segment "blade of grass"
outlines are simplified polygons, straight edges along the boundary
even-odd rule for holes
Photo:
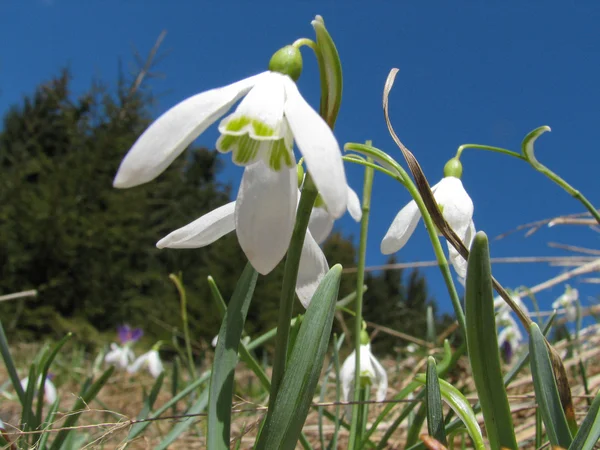
[[[276,448],[285,450],[295,448],[308,412],[319,377],[330,337],[342,268],[339,264],[331,268],[321,282],[314,295],[305,315],[297,337],[297,342],[303,345],[294,345],[287,369],[284,373],[275,403],[269,410],[262,430],[255,448],[261,450]]]
[[[466,333],[469,359],[476,388],[484,418],[487,436],[492,450],[499,450],[503,448],[518,449],[509,404],[503,381],[497,336],[492,279],[488,240],[486,234],[479,231],[474,238],[468,260],[465,301]]]
[[[205,409],[208,403],[209,395],[209,390],[204,390],[197,400],[194,403],[185,413],[190,416],[176,424],[154,450],[164,450],[171,444],[198,419],[197,415]]]
[[[445,446],[447,446],[447,441],[444,426],[444,418],[443,414],[441,393],[436,366],[434,357],[429,356],[427,364],[426,384],[427,410],[427,417],[428,431],[429,435]]]
[[[529,344],[531,359],[530,363],[531,367],[535,393],[549,440],[552,445],[561,447],[568,448],[572,442],[572,438],[568,423],[560,401],[556,380],[552,369],[552,365],[544,337],[537,324],[532,323],[530,327],[530,340]]]
[[[237,283],[219,332],[219,336],[216,347],[209,389],[208,414],[207,447],[216,450],[228,450],[230,440],[231,404],[233,396],[234,372],[238,359],[238,349],[246,317],[255,288],[257,277],[257,271],[248,263]]]
[[[596,396],[573,441],[568,450],[592,450],[597,442],[600,440],[600,391]]]
[[[51,446],[51,450],[59,450],[67,437],[72,430],[70,428],[76,424],[85,406],[93,400],[110,377],[114,371],[114,367],[110,367],[92,384],[85,391],[80,397],[78,397],[74,405],[63,424],[63,430],[59,431]]]

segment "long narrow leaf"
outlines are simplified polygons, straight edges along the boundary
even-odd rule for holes
[[[195,422],[198,420],[197,415],[203,411],[207,406],[209,394],[208,390],[204,390],[196,401],[186,412],[187,418],[177,423],[155,449],[156,450],[164,450],[172,443],[186,430]]]
[[[45,390],[44,388],[49,369],[56,356],[60,350],[68,340],[72,337],[72,333],[69,332],[55,345],[50,353],[41,361],[40,380],[40,385],[38,389],[38,396],[36,410],[36,415],[38,423],[41,423],[43,406],[44,400]]]
[[[277,397],[272,409],[269,410],[262,430],[256,448],[262,450],[278,448],[283,450],[295,448],[308,412],[319,377],[330,337],[341,275],[342,267],[338,264],[331,268],[321,282],[315,293],[307,310],[297,338],[298,345],[294,346],[289,362],[283,377]]]
[[[570,447],[569,450],[591,450],[600,439],[600,393],[598,393],[595,398]]]
[[[444,400],[448,404],[461,420],[467,428],[469,434],[477,450],[484,450],[485,448],[483,437],[474,412],[468,401],[461,392],[449,383],[444,380],[439,379],[441,395]],[[425,376],[421,374],[415,377],[415,381],[425,385],[426,381]]]
[[[474,239],[469,257],[466,284],[465,303],[466,333],[469,358],[476,388],[484,418],[488,438],[492,450],[499,450],[503,448],[518,449],[510,409],[502,375],[496,328],[489,248],[487,236],[482,232],[478,232]]]
[[[164,381],[165,373],[166,372],[162,372],[156,380],[152,388],[150,393],[144,402],[141,410],[136,419],[136,420],[141,421],[147,419],[148,417]],[[131,428],[127,440],[132,440],[133,436],[137,435],[139,428],[145,424],[145,422],[135,423]]]
[[[544,337],[537,324],[532,323],[530,327],[530,343],[529,341],[531,359],[530,361],[536,399],[538,403],[549,440],[552,445],[561,447],[568,448],[572,442],[572,438],[564,411],[562,407],[555,378],[553,372],[550,358]]]
[[[429,357],[427,365],[426,384],[427,408],[427,422],[429,435],[434,438],[445,446],[447,445],[446,434],[445,435],[442,401],[437,371],[435,361],[433,357]]]
[[[233,395],[234,372],[238,359],[238,348],[246,317],[253,294],[257,278],[257,271],[248,263],[237,283],[229,305],[221,326],[217,343],[209,390],[208,413],[208,423],[207,446],[212,450],[228,450],[230,438],[231,410],[231,403]]]
[[[70,428],[74,426],[78,420],[85,406],[93,400],[110,377],[114,371],[114,367],[110,367],[83,393],[83,395],[78,398],[63,424],[63,429],[58,433],[51,446],[51,450],[56,450],[60,449],[63,443],[72,430]]]

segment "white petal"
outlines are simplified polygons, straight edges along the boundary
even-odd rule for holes
[[[312,209],[308,227],[316,242],[320,244],[328,237],[332,230],[334,225],[334,220],[324,208],[318,207]]]
[[[130,373],[137,373],[147,362],[149,357],[149,353],[145,353],[137,358],[133,363],[127,366],[127,371]]]
[[[302,250],[296,284],[296,292],[303,306],[308,308],[313,295],[321,281],[327,272],[329,268],[326,258],[316,241],[312,237],[311,233],[307,231]]]
[[[105,363],[109,364],[113,364],[119,361],[122,351],[122,350],[117,344],[113,343],[112,342],[110,346],[111,350],[105,355]]]
[[[234,210],[235,212],[235,202],[231,202],[204,215],[198,219],[183,227],[174,231],[159,241],[156,245],[159,248],[197,248],[209,245],[221,237],[235,229]]]
[[[373,366],[375,373],[375,383],[377,388],[376,395],[376,401],[384,401],[387,393],[388,385],[388,380],[386,371],[376,358],[371,353],[371,362]]]
[[[149,371],[154,378],[156,378],[163,372],[164,368],[158,352],[157,350],[152,350],[148,360],[148,367]]]
[[[443,216],[450,226],[461,238],[464,236],[473,216],[473,202],[465,190],[460,179],[453,177],[445,177],[438,184],[434,193],[434,197],[438,204],[442,206],[442,210]]]
[[[466,278],[468,263],[448,241],[449,257],[450,261],[457,273],[459,277]],[[460,237],[466,247],[470,249],[471,244],[475,234],[475,230],[473,221],[470,221],[468,225],[466,230],[455,229],[456,234]]]
[[[214,337],[211,342],[211,346],[214,348],[216,348],[218,341],[219,336],[218,335],[214,336]]]
[[[340,370],[340,382],[342,386],[342,396],[344,402],[348,402],[350,398],[350,394],[353,390],[354,386],[354,378],[356,359],[356,355],[354,350],[344,362]]]
[[[254,268],[263,275],[271,272],[284,256],[287,251],[293,230],[295,220],[298,191],[297,186],[297,171],[295,167],[291,169],[283,169],[277,172],[270,170],[261,160],[254,164],[246,167],[239,190],[235,210],[235,224],[239,243],[246,256]]]
[[[57,397],[57,390],[51,380],[47,379],[46,378],[44,385],[44,401],[49,404],[53,404],[56,401]]]
[[[353,219],[357,222],[361,221],[362,215],[362,209],[360,201],[358,196],[354,190],[347,185],[348,202],[347,207],[348,211]]]
[[[331,215],[336,219],[342,216],[346,210],[347,200],[347,186],[340,148],[333,133],[327,124],[309,104],[304,100],[293,81],[289,77],[286,81],[286,95],[285,114],[299,149],[304,157],[308,169]]]
[[[395,218],[381,243],[381,252],[384,254],[389,254],[394,253],[401,249],[406,243],[414,231],[421,216],[420,212],[415,201],[413,200],[400,210],[400,211]]]
[[[150,181],[155,178],[161,173],[184,151],[186,147],[221,116],[240,98],[249,91],[256,82],[268,72],[264,72],[229,85],[204,92],[189,98],[174,106],[156,120],[138,139],[122,161],[112,186],[119,188],[128,188]]]

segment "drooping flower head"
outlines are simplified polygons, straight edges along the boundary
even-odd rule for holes
[[[518,348],[523,339],[523,336],[517,324],[514,321],[513,324],[505,327],[501,330],[498,336],[498,345],[502,353],[503,359],[508,363],[510,363],[514,354]]]
[[[462,167],[459,161],[454,158],[446,164],[444,171],[444,178],[431,188],[432,192],[445,220],[461,239],[468,249],[475,235],[475,228],[472,218],[474,209],[472,200],[465,190],[461,181]],[[420,211],[415,201],[413,200],[404,207],[399,212],[392,223],[381,243],[381,253],[390,254],[399,251],[406,243],[414,231],[421,217]],[[449,242],[448,244],[449,258],[459,277],[466,277],[467,262]]]
[[[567,284],[565,288],[565,292],[556,300],[552,304],[552,309],[558,309],[560,308],[565,309],[567,320],[572,321],[577,318],[577,302],[579,298],[579,294],[577,289],[571,288],[571,286]]]
[[[44,382],[44,402],[48,404],[52,404],[56,401],[57,397],[57,390],[55,386],[51,380],[55,375],[48,373]],[[23,390],[27,391],[28,386],[29,382],[29,378],[27,377],[20,381]],[[37,395],[37,388],[41,383],[41,374],[37,379],[34,391],[34,396]]]
[[[159,354],[158,349],[154,348],[140,356],[131,364],[127,368],[128,373],[137,373],[141,368],[146,367],[152,376],[156,378],[164,371],[164,367],[160,358]]]
[[[372,386],[376,386],[376,401],[384,401],[387,392],[388,384],[387,374],[382,366],[372,353],[368,336],[364,330],[361,334],[361,345],[359,349],[360,355],[360,371],[361,385],[365,387]],[[343,400],[346,402],[352,399],[354,390],[354,381],[356,366],[356,353],[354,350],[344,362],[340,371],[340,380],[342,387]]]
[[[165,170],[186,147],[233,106],[238,100],[243,99],[234,112],[220,121],[219,128],[221,135],[217,141],[217,149],[223,153],[231,153],[233,162],[245,167],[236,201],[217,209],[193,223],[194,227],[178,230],[187,235],[170,242],[160,241],[158,246],[181,247],[198,247],[209,244],[225,234],[235,229],[241,247],[255,269],[262,274],[269,273],[281,260],[287,251],[293,230],[298,198],[296,163],[293,146],[295,142],[330,215],[338,219],[346,209],[348,195],[345,175],[339,145],[328,125],[301,96],[294,81],[300,74],[302,63],[300,52],[295,47],[287,46],[273,56],[267,71],[232,84],[198,94],[183,101],[159,117],[139,138],[123,160],[114,181],[114,186],[121,188],[132,187],[152,180]]]

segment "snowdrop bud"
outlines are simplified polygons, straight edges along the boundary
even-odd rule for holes
[[[462,175],[462,165],[458,158],[452,158],[445,164],[444,169],[444,177],[455,177],[460,179]]]
[[[291,45],[288,45],[277,51],[272,57],[269,63],[269,71],[276,72],[289,76],[292,80],[297,81],[301,74],[303,65],[302,57],[299,49]]]
[[[302,162],[301,162],[297,164],[297,170],[298,184],[298,188],[300,188],[302,186],[304,178],[305,172],[303,167]]]
[[[360,334],[360,341],[361,345],[368,345],[370,342],[369,336],[367,332],[363,329]]]

